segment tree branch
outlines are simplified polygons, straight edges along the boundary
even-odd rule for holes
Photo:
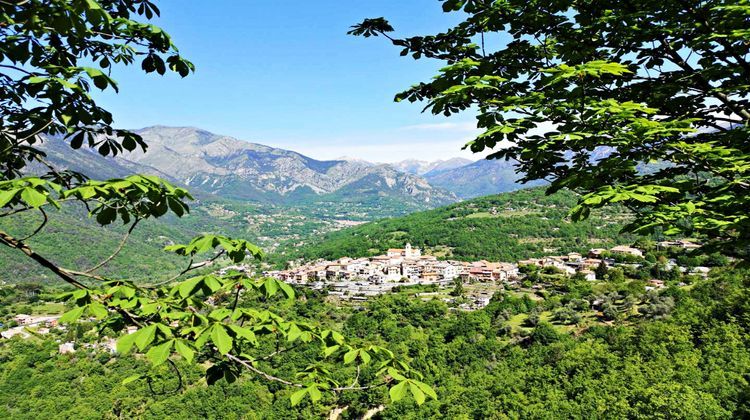
[[[708,17],[707,17],[704,9],[696,10],[690,2],[685,0],[681,0],[679,1],[694,18],[702,21],[703,25],[699,25],[698,28],[703,30],[703,34],[711,35],[715,32],[711,26]],[[737,53],[727,41],[721,37],[716,37],[715,41],[724,48],[724,50],[735,59],[737,64],[742,68],[747,78],[750,78],[750,64],[741,55]],[[732,64],[727,60],[721,60],[727,63]]]
[[[65,272],[71,275],[76,276],[84,277],[100,281],[105,281],[108,279],[107,278],[97,275],[79,271],[69,269],[60,267],[60,269]]]
[[[7,233],[3,231],[0,231],[0,242],[11,248],[17,249],[35,261],[55,274],[63,280],[77,288],[82,289],[88,289],[88,287],[74,278],[72,276],[70,272],[59,267],[44,257],[35,252],[27,245]]]
[[[199,263],[193,264],[193,259],[190,260],[187,268],[182,271],[169,279],[165,281],[156,283],[147,287],[153,288],[158,287],[162,285],[169,284],[188,272],[209,265],[223,255],[224,255],[225,251],[223,250],[210,259]]]
[[[39,207],[39,210],[43,216],[43,220],[41,224],[37,227],[35,231],[29,235],[23,238],[19,239],[19,242],[23,242],[37,235],[47,224],[49,220],[49,219],[46,212],[45,212],[43,208]]]
[[[702,75],[686,62],[664,37],[660,37],[660,41],[662,46],[667,53],[670,60],[695,79],[701,86],[706,93],[712,95],[718,99],[728,108],[734,113],[738,115],[746,121],[750,121],[750,112],[736,105],[732,99],[722,92],[717,91]]]
[[[16,66],[4,64],[0,64],[0,68],[6,68],[10,69],[24,73],[28,75],[33,75],[33,73],[23,69]]]
[[[20,208],[3,213],[0,213],[0,218],[9,216],[27,211],[36,209],[33,207],[23,207],[21,208]],[[65,199],[57,200],[58,204],[59,203],[67,201],[72,201],[77,199],[75,198],[69,198]],[[51,204],[49,202],[45,202],[42,206],[46,206]]]
[[[267,380],[280,383],[289,386],[300,388],[306,387],[302,384],[293,382],[274,376],[255,367],[249,362],[230,353],[226,353],[226,357],[231,361],[237,363],[254,373],[262,377]],[[387,381],[373,385],[363,386],[356,386],[334,387],[329,389],[334,392],[361,390],[366,390],[386,385]]]
[[[20,139],[17,140],[20,142],[22,142],[34,137],[43,131],[48,127],[55,121],[51,119],[40,128],[34,132]]]
[[[232,310],[233,313],[236,309],[238,304],[239,298],[240,293],[243,287],[241,283],[238,282],[236,286],[235,285],[236,289]]]
[[[253,366],[248,362],[240,358],[235,356],[230,353],[227,353],[226,356],[229,360],[239,364],[247,369],[260,376],[267,380],[284,384],[284,385],[296,387],[301,388],[305,386],[302,384],[296,383],[274,376],[267,373]]]
[[[108,263],[113,259],[121,252],[125,245],[130,235],[141,220],[140,218],[136,218],[133,223],[124,236],[118,246],[116,250],[107,258],[91,268],[82,272],[89,274],[99,269]]]
[[[184,388],[182,375],[180,371],[176,365],[171,359],[167,359],[167,361],[171,366],[173,370],[176,374],[178,381],[177,387],[173,390],[167,391],[162,390],[160,393],[155,392],[152,386],[152,378],[150,377],[147,378],[147,382],[149,389],[153,395],[164,395],[173,394],[178,392]]]

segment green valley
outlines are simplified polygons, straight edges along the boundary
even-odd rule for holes
[[[541,187],[474,199],[432,210],[414,213],[407,216],[380,220],[356,227],[327,234],[320,239],[301,247],[282,247],[280,254],[285,259],[333,259],[345,256],[354,257],[377,255],[391,248],[399,248],[406,242],[425,249],[435,256],[466,261],[484,259],[495,261],[511,261],[553,253],[584,252],[591,248],[607,248],[616,244],[632,242],[634,237],[619,232],[631,216],[623,209],[613,208],[595,214],[586,222],[572,223],[566,218],[577,197],[566,191],[548,197]]]
[[[547,197],[541,187],[474,199],[436,209],[373,221],[374,217],[399,213],[398,203],[385,201],[391,207],[334,201],[323,205],[278,206],[214,198],[201,200],[192,206],[191,213],[180,218],[172,217],[144,221],[128,240],[123,250],[102,272],[106,274],[128,272],[131,280],[142,281],[163,279],[180,270],[179,259],[163,251],[164,246],[185,241],[193,236],[210,231],[219,231],[226,235],[252,240],[263,248],[269,264],[282,265],[289,260],[371,256],[410,242],[441,258],[467,261],[474,260],[510,261],[560,252],[584,252],[591,248],[607,248],[617,244],[632,242],[634,237],[619,232],[629,216],[625,211],[607,210],[582,223],[571,223],[566,217],[576,198],[565,192]],[[95,225],[83,207],[67,207],[58,217],[52,219],[45,234],[29,241],[41,252],[64,266],[84,268],[92,266],[105,258],[116,248],[128,228],[115,225],[99,230],[94,238],[88,233]],[[7,282],[32,282],[50,279],[44,268],[27,264],[20,253],[3,252],[0,256],[0,264],[7,268],[1,279]],[[40,221],[38,215],[26,214],[12,220],[0,219],[0,228],[9,230],[22,237],[32,232]]]

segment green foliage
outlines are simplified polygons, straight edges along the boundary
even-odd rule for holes
[[[188,245],[171,245],[166,247],[165,250],[177,253],[178,255],[191,256],[209,251],[219,247],[226,253],[233,262],[237,263],[243,261],[247,253],[259,259],[262,257],[262,252],[259,247],[252,244],[245,240],[228,238],[223,236],[205,234],[194,238]]]
[[[0,214],[0,217],[9,217],[21,212],[32,210],[40,210],[45,217],[46,225],[46,214],[40,207],[51,205],[58,209],[62,208],[60,202],[67,200],[76,200],[86,204],[88,209],[94,206],[88,214],[94,217],[99,225],[107,225],[120,218],[125,225],[135,219],[134,227],[139,220],[151,217],[158,218],[171,211],[180,218],[189,211],[185,200],[193,199],[185,189],[175,187],[163,180],[150,176],[133,175],[125,179],[114,179],[106,181],[88,181],[72,187],[65,186],[36,177],[26,177],[0,182],[0,195],[2,195],[2,208],[8,209],[7,213]]]
[[[604,261],[602,261],[597,267],[595,270],[595,274],[598,280],[599,279],[605,279],[609,271],[608,267]]]
[[[160,217],[171,211],[179,218],[190,211],[184,200],[194,198],[184,189],[175,187],[169,183],[156,177],[144,175],[134,175],[123,179],[116,179],[105,181],[90,181],[65,191],[61,195],[62,199],[74,197],[83,202],[92,201],[98,204],[90,213],[100,225],[106,225],[115,221],[119,216],[124,224],[130,223],[131,218],[142,219],[153,217]]]
[[[104,276],[122,278],[139,282],[153,282],[165,280],[182,270],[184,263],[180,256],[163,252],[164,244],[188,241],[200,232],[196,230],[195,222],[201,212],[192,207],[191,216],[178,220],[171,212],[159,218],[141,222],[131,234],[127,245],[112,261],[97,272]],[[109,256],[129,230],[130,226],[115,223],[102,227],[92,218],[87,217],[88,212],[84,206],[65,202],[62,210],[51,215],[43,233],[23,241],[37,252],[64,267],[92,267]],[[44,267],[29,263],[28,258],[21,252],[0,252],[0,265],[3,269],[0,279],[9,283],[41,282],[47,285],[60,281]],[[9,217],[0,217],[0,230],[22,237],[27,236],[34,232],[40,223],[41,215],[28,211]]]
[[[30,208],[38,208],[46,204],[52,204],[59,208],[59,204],[53,199],[51,195],[56,192],[60,192],[62,187],[58,184],[36,177],[21,178],[23,179],[4,181],[0,181],[0,208],[5,207],[9,207],[24,206]]]
[[[624,271],[620,268],[614,268],[607,271],[607,279],[609,282],[616,283],[621,283],[625,280]]]
[[[305,395],[317,403],[325,392],[337,392],[356,389],[367,389],[376,385],[341,386],[330,369],[320,367],[319,363],[365,366],[373,364],[380,368],[373,379],[400,389],[407,385],[418,404],[423,404],[426,395],[435,395],[428,385],[417,381],[421,376],[391,351],[379,346],[357,347],[346,342],[344,336],[334,331],[305,322],[285,320],[282,316],[270,310],[257,307],[253,302],[264,302],[278,295],[292,300],[296,294],[290,286],[273,278],[254,279],[238,273],[220,276],[210,274],[193,277],[162,287],[139,287],[129,282],[107,281],[101,289],[91,287],[64,294],[59,298],[73,302],[73,307],[60,318],[60,323],[74,323],[87,315],[97,318],[104,328],[120,333],[128,325],[138,325],[137,331],[119,336],[116,349],[123,355],[135,350],[143,354],[155,369],[177,355],[189,363],[208,360],[218,361],[205,372],[207,382],[212,385],[222,378],[234,383],[244,368],[271,381],[303,388],[290,397],[296,406]],[[304,382],[298,383],[264,373],[262,362],[268,359],[259,352],[282,342],[300,348],[317,349],[318,358],[295,375]],[[200,236],[187,245],[174,246],[187,255],[216,248],[235,249],[238,242],[215,236]],[[136,379],[129,377],[125,381],[129,383]],[[404,396],[397,391],[396,396],[400,399]]]
[[[464,294],[463,282],[460,278],[456,278],[454,281],[454,287],[452,291],[451,292],[451,296],[460,297],[462,297]]]
[[[704,1],[579,2],[571,1],[539,1],[530,6],[527,1],[454,1],[443,1],[443,11],[457,13],[461,21],[449,30],[434,35],[398,38],[388,34],[394,30],[384,18],[368,19],[352,28],[349,34],[365,36],[383,35],[405,55],[448,63],[432,80],[415,85],[396,96],[396,101],[426,102],[425,111],[450,116],[463,111],[476,112],[477,125],[483,132],[464,146],[475,152],[496,149],[488,158],[515,160],[523,181],[548,180],[550,193],[567,187],[582,194],[571,214],[574,220],[586,219],[592,210],[618,202],[640,213],[625,229],[640,233],[662,230],[666,234],[696,235],[711,239],[716,249],[743,258],[749,255],[750,219],[747,214],[750,179],[750,156],[748,137],[750,130],[750,64],[749,59],[748,2]]]
[[[539,322],[535,327],[531,335],[531,339],[533,343],[537,343],[543,345],[547,345],[555,342],[559,340],[559,335],[551,324],[544,322]]]

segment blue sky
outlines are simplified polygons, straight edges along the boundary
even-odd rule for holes
[[[120,84],[121,94],[100,94],[100,103],[113,111],[118,126],[132,128],[154,125],[194,126],[246,140],[295,150],[321,160],[347,156],[389,163],[411,157],[429,160],[459,156],[479,158],[459,149],[476,133],[473,116],[468,114],[447,119],[422,113],[420,104],[393,103],[393,95],[412,84],[432,77],[441,65],[435,61],[419,61],[399,56],[399,50],[381,38],[359,38],[346,35],[349,26],[367,17],[385,16],[402,36],[432,33],[448,28],[460,19],[460,15],[443,13],[437,0],[318,1],[165,0],[157,2],[163,13],[157,23],[170,33],[183,54],[196,64],[196,73],[184,80],[173,74],[166,77],[142,74],[138,69],[118,68],[114,75]]]

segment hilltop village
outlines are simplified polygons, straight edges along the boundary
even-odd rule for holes
[[[605,273],[609,268],[620,267],[633,271],[640,268],[644,255],[643,250],[630,246],[621,245],[608,249],[592,249],[585,255],[578,253],[520,260],[514,263],[481,261],[468,262],[449,260],[440,260],[434,256],[423,254],[421,250],[407,243],[404,248],[387,250],[386,254],[365,258],[341,258],[334,261],[319,260],[281,271],[266,271],[262,275],[275,278],[289,283],[318,290],[327,290],[329,295],[344,300],[361,301],[393,290],[398,287],[422,285],[432,285],[438,288],[454,287],[459,284],[481,284],[486,286],[477,289],[476,293],[470,293],[467,300],[460,305],[460,309],[473,310],[486,306],[494,293],[500,290],[522,288],[530,272],[538,271],[570,278],[575,276],[588,281],[597,281],[597,273]],[[664,262],[664,270],[677,270],[681,273],[705,276],[710,270],[706,267],[682,267],[672,258]],[[679,248],[690,251],[701,246],[688,241],[665,241],[657,244],[663,248]],[[649,279],[647,290],[666,287],[663,280]],[[537,290],[544,288],[543,281],[525,285]],[[225,268],[221,271],[236,269],[245,270],[249,268],[233,266]]]

